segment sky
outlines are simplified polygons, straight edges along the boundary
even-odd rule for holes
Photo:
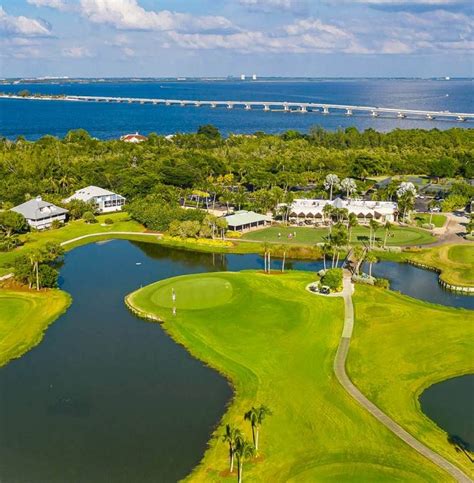
[[[245,74],[262,76],[317,77],[474,77],[474,47],[473,34],[474,0],[3,0],[0,7],[0,78],[54,76],[85,77],[125,77],[224,76]]]

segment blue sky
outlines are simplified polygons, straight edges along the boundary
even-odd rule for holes
[[[410,76],[418,77],[445,76],[474,76],[473,49],[474,1],[470,0],[3,0],[0,9],[0,77],[53,76],[87,76],[91,77],[136,76],[223,76],[255,73],[260,76]]]

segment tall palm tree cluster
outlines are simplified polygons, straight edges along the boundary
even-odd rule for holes
[[[270,416],[272,412],[265,404],[258,407],[253,407],[244,414],[244,420],[249,421],[251,425],[252,435],[252,442],[248,441],[245,437],[242,430],[227,423],[223,437],[223,441],[228,444],[229,450],[229,470],[232,474],[234,470],[234,460],[237,460],[237,473],[238,483],[242,483],[243,467],[243,462],[254,457],[258,454],[259,444],[259,436],[260,428],[266,416]]]

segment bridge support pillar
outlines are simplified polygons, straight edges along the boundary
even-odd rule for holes
[[[229,103],[227,105],[228,110],[229,109],[233,109],[234,105],[235,104]]]
[[[376,111],[372,111],[371,114],[372,117],[378,117],[379,115],[380,114]]]
[[[323,114],[327,115],[327,114],[331,113],[329,111],[329,108],[327,107],[323,107]]]
[[[171,102],[167,101],[165,103],[166,106],[170,106],[171,104]]]
[[[436,117],[431,114],[427,114],[426,117],[428,120],[434,120],[435,118]]]
[[[183,107],[187,106],[186,105],[185,102],[180,102],[180,106]]]
[[[348,116],[352,116],[353,114],[353,113],[352,109],[347,109],[346,111],[346,115]]]
[[[307,112],[307,107],[303,105],[300,108],[300,112],[303,113],[307,113],[308,111]]]
[[[462,116],[458,116],[457,119],[459,122],[464,122],[466,119]]]
[[[270,106],[268,104],[264,104],[264,106],[263,110],[267,112],[271,111],[270,110]]]
[[[199,102],[195,102],[194,106],[195,104],[195,107],[201,107],[201,103]]]
[[[245,110],[251,110],[251,105],[249,104],[245,104]]]
[[[290,110],[289,106],[286,104],[284,106],[284,110],[285,112],[289,112]]]
[[[403,119],[401,118],[406,118],[406,114],[405,114],[402,112],[398,112],[397,117]]]
[[[210,107],[212,108],[216,108],[218,106],[214,103],[211,103]]]

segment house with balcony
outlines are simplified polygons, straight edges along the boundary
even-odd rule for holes
[[[65,199],[64,202],[67,203],[73,200],[79,200],[91,204],[98,213],[107,213],[121,210],[126,201],[126,198],[113,192],[96,186],[89,186],[76,191],[71,197]]]

